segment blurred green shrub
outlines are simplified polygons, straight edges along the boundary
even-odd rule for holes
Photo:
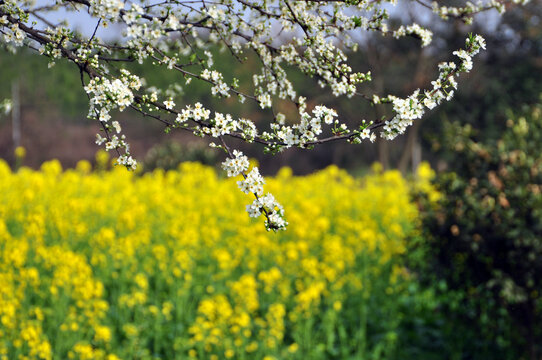
[[[206,144],[202,142],[196,142],[182,143],[174,141],[169,141],[155,146],[149,150],[144,159],[143,166],[144,171],[151,171],[157,168],[168,170],[177,169],[179,164],[186,161],[197,162],[207,165],[215,166],[219,161],[218,152],[211,148]]]
[[[436,285],[444,299],[442,311],[448,339],[455,351],[462,354],[458,358],[481,359],[539,359],[542,354],[542,302],[540,296],[542,289],[542,105],[523,109],[517,114],[510,113],[506,126],[510,129],[496,141],[483,143],[476,140],[479,135],[471,126],[449,125],[441,145],[455,155],[449,165],[453,171],[437,176],[436,185],[442,196],[436,206],[429,201],[422,202],[424,231],[426,236],[424,261],[418,263],[421,276]]]

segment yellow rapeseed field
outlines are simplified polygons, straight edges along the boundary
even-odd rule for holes
[[[400,299],[411,280],[407,270],[401,266],[400,255],[406,251],[406,239],[416,231],[417,208],[409,199],[409,185],[396,171],[378,172],[357,180],[335,166],[306,177],[292,176],[290,169],[283,169],[265,185],[285,207],[289,228],[281,233],[266,232],[261,219],[250,219],[243,208],[253,199],[237,191],[234,179],[220,179],[213,169],[196,163],[183,163],[177,171],[157,171],[139,176],[122,168],[92,171],[89,162],[80,162],[76,169],[63,171],[57,161],[46,162],[38,172],[24,167],[14,172],[0,160],[0,359],[296,359],[359,358],[367,354],[380,359],[393,349],[401,316]]]

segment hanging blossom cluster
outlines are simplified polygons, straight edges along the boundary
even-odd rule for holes
[[[432,82],[433,88],[422,93],[419,89],[408,97],[403,99],[391,95],[379,101],[387,101],[393,103],[393,109],[396,115],[390,120],[385,121],[383,128],[382,137],[389,140],[393,139],[399,134],[403,134],[408,126],[412,125],[413,121],[421,118],[424,114],[425,108],[432,109],[446,100],[451,100],[457,87],[457,83],[455,79],[461,72],[469,72],[472,68],[472,57],[479,53],[481,49],[485,49],[486,45],[485,40],[479,35],[469,37],[466,41],[466,49],[457,50],[452,53],[460,59],[459,64],[452,62],[448,62],[439,64],[439,75],[438,79]]]
[[[115,109],[122,111],[131,105],[134,101],[133,91],[139,90],[141,83],[140,79],[135,75],[131,74],[126,70],[122,70],[120,78],[111,81],[110,79],[97,77],[92,78],[84,89],[89,96],[89,110],[88,117],[99,120],[106,132],[106,138],[97,133],[96,143],[99,145],[105,144],[105,147],[108,151],[113,149],[123,153],[118,156],[117,163],[132,169],[136,168],[137,164],[136,160],[131,157],[129,145],[124,134],[121,134],[121,126],[117,120],[110,123],[111,117],[110,113]]]
[[[429,30],[424,28],[417,24],[412,24],[407,26],[401,25],[398,29],[393,32],[393,37],[398,38],[403,37],[407,35],[413,35],[417,36],[421,39],[422,43],[422,47],[430,45],[432,41],[433,33]]]
[[[271,192],[263,196],[265,180],[261,176],[257,167],[253,167],[251,171],[247,173],[249,166],[249,160],[241,151],[234,150],[231,157],[226,159],[222,164],[222,168],[227,172],[228,177],[234,177],[242,174],[244,179],[237,182],[239,189],[246,194],[252,193],[256,199],[250,204],[245,207],[250,217],[258,217],[264,214],[266,218],[265,225],[268,230],[280,230],[285,229],[288,224],[284,217],[284,209],[275,199]]]
[[[531,1],[529,0],[513,0],[509,1],[493,0],[487,1],[479,1],[475,3],[469,1],[463,7],[455,6],[444,6],[437,1],[433,1],[430,5],[422,2],[423,6],[430,8],[443,19],[447,20],[450,18],[460,18],[467,24],[471,24],[473,19],[472,15],[478,13],[491,9],[496,9],[501,14],[505,13],[507,4],[525,5]]]
[[[475,3],[468,1],[455,7],[442,6],[441,2],[396,0],[317,1],[267,0],[219,0],[211,2],[192,0],[166,0],[158,2],[147,0],[45,0],[38,3],[26,0],[0,0],[0,40],[9,51],[25,46],[50,59],[50,67],[62,58],[75,64],[81,74],[82,84],[89,98],[89,117],[100,123],[102,130],[95,141],[118,154],[117,162],[133,170],[137,166],[119,120],[114,118],[116,111],[130,109],[163,124],[167,131],[177,129],[213,139],[211,145],[224,150],[228,157],[222,164],[229,176],[240,176],[239,189],[253,196],[253,202],[246,207],[249,215],[255,217],[264,215],[268,230],[285,229],[284,210],[271,194],[264,194],[265,183],[258,168],[250,169],[245,155],[229,148],[230,138],[261,144],[265,152],[276,153],[292,147],[309,148],[331,141],[342,140],[355,144],[375,140],[378,134],[385,139],[393,139],[430,109],[453,97],[459,74],[473,69],[472,59],[485,45],[481,36],[469,36],[465,48],[450,54],[458,60],[439,64],[439,76],[425,89],[416,90],[408,97],[366,93],[373,79],[370,69],[354,69],[348,56],[357,50],[363,37],[374,36],[417,39],[422,47],[432,46],[433,32],[420,24],[390,22],[390,6],[415,6],[444,19],[457,19],[469,25],[476,13],[493,9],[503,12],[507,7],[525,5],[529,0],[481,0]],[[300,77],[315,81],[326,94],[389,108],[394,115],[387,119],[365,120],[363,114],[354,126],[341,116],[340,111],[306,98],[296,87]],[[249,100],[261,108],[261,118],[256,120],[208,108],[200,103],[176,105],[183,102],[182,94],[188,92],[194,83],[207,84],[210,94],[230,104],[236,100],[243,104]],[[65,12],[88,13],[96,22],[91,36],[83,36],[65,22],[53,28],[49,15],[59,16],[59,9]],[[152,86],[130,64],[135,62],[154,66],[171,72],[171,85],[165,89]],[[221,56],[230,56],[244,68],[249,60],[253,72],[244,83],[230,74],[219,71],[215,57],[219,49]],[[107,30],[120,33],[117,42],[105,42],[96,35]]]

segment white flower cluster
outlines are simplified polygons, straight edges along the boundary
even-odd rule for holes
[[[188,106],[179,113],[176,118],[176,122],[179,124],[182,124],[189,120],[193,120],[197,122],[202,121],[208,120],[210,116],[210,110],[204,108],[201,103],[197,102],[194,107]]]
[[[120,13],[124,8],[124,2],[120,0],[90,0],[90,7],[89,12],[90,10],[91,15],[97,16],[104,20],[113,20],[117,19]]]
[[[362,120],[362,123],[358,131],[355,131],[353,136],[351,138],[351,142],[355,144],[360,144],[363,140],[368,139],[373,143],[376,139],[376,135],[373,131],[372,133],[370,126],[374,124],[371,120],[368,124],[366,120]]]
[[[282,206],[276,201],[274,197],[271,193],[267,193],[265,196],[259,197],[254,200],[253,203],[246,206],[246,209],[250,217],[259,217],[263,212],[266,216],[265,224],[268,230],[284,230],[288,224],[284,217],[284,210]]]
[[[306,48],[302,56],[296,56],[291,48],[285,47],[286,51],[283,50],[282,57],[291,64],[295,65],[306,74],[319,76],[320,82],[320,86],[329,86],[334,96],[338,96],[345,95],[352,98],[356,91],[356,85],[371,80],[371,76],[370,72],[365,73],[353,72],[351,67],[346,63],[347,57],[344,52],[335,46],[330,40],[326,38],[324,33],[318,33],[311,38],[311,46]]]
[[[469,72],[472,68],[473,64],[471,55],[466,51],[462,49],[460,50],[454,51],[453,54],[459,57],[462,61],[461,65],[464,70],[464,71]]]
[[[229,114],[224,114],[219,112],[215,112],[215,116],[211,118],[211,111],[203,107],[202,103],[196,103],[194,107],[188,106],[176,115],[175,125],[186,127],[187,120],[192,120],[198,124],[197,133],[201,136],[208,136],[217,137],[234,133],[245,140],[251,142],[257,137],[258,133],[256,126],[253,122],[245,118],[235,119]]]
[[[472,69],[472,57],[478,54],[481,49],[486,49],[486,45],[485,41],[483,37],[479,35],[475,35],[475,36],[467,39],[466,44],[467,50],[463,50],[454,51],[453,54],[459,57],[463,61],[460,65],[463,71],[468,72]]]
[[[459,18],[468,24],[471,24],[473,19],[472,17],[474,14],[492,9],[496,9],[501,14],[506,11],[506,2],[502,0],[479,0],[475,3],[468,1],[464,7],[443,6],[437,1],[432,1],[432,6],[433,12],[440,16],[442,19],[447,20],[451,17]],[[529,0],[511,0],[512,3],[521,5],[525,5],[531,1]]]
[[[314,108],[313,112],[315,119],[323,120],[325,124],[329,125],[333,123],[336,117],[338,116],[336,111],[333,109],[328,108],[324,106],[319,105]]]
[[[392,140],[399,134],[403,134],[408,126],[412,125],[413,121],[422,117],[424,111],[422,103],[419,100],[419,90],[417,90],[405,100],[394,96],[387,96],[393,102],[393,109],[396,114],[391,120],[387,120],[383,128],[382,137],[388,140]]]
[[[95,112],[99,111],[99,120],[106,123],[110,118],[109,112],[117,107],[121,111],[132,104],[134,97],[129,85],[120,79],[116,79],[111,81],[107,78],[99,78],[97,77],[90,80],[89,84],[84,89],[90,97],[90,106],[89,117],[94,117]]]
[[[257,98],[259,102],[260,107],[263,109],[267,108],[271,108],[272,104],[272,100],[270,95],[269,93],[265,93],[258,96]]]
[[[265,182],[262,176],[261,176],[257,167],[253,167],[249,173],[244,176],[244,180],[237,181],[237,184],[240,190],[246,194],[252,193],[260,197],[263,193],[263,186]]]
[[[210,120],[211,128],[205,128],[204,131],[207,134],[214,137],[220,137],[218,136],[229,134],[235,131],[238,127],[237,120],[235,122],[230,114],[223,114],[215,111],[215,117]]]
[[[157,50],[161,51],[166,50],[163,41],[168,31],[174,31],[181,28],[179,20],[173,11],[158,11],[158,16],[154,16],[148,13],[148,9],[143,8],[137,4],[131,3],[130,9],[121,11],[121,19],[127,26],[122,35],[128,39],[126,43],[128,48],[132,49],[132,56],[137,59],[139,63],[143,63],[144,60],[150,57],[154,57]],[[166,64],[169,69],[174,69],[179,57],[175,56],[170,57],[164,56],[164,59],[158,61],[159,64]]]
[[[274,137],[284,144],[286,148],[297,146],[303,147],[308,143],[312,141],[317,141],[317,136],[322,133],[322,122],[328,125],[332,124],[337,125],[339,124],[338,116],[336,111],[321,105],[315,107],[312,112],[312,116],[305,111],[306,107],[304,98],[299,98],[300,104],[299,112],[301,119],[299,123],[291,126],[284,125],[283,115],[280,116],[281,121],[270,125],[274,133]],[[347,128],[341,124],[344,131]]]
[[[374,142],[376,139],[376,134],[370,131],[371,130],[367,127],[361,131],[360,136],[361,139],[368,139],[372,142]]]
[[[124,149],[124,154],[119,156],[116,161],[116,164],[125,166],[127,169],[135,170],[137,166],[137,162],[130,154],[129,145],[126,141],[125,135],[113,135],[109,138],[103,137],[99,134],[96,134],[96,139],[95,143],[98,145],[101,145],[105,143],[105,147],[107,151],[112,150]],[[119,129],[118,132],[120,132],[120,125],[116,121],[112,123]]]
[[[110,125],[109,122],[111,118],[110,112],[115,109],[122,111],[133,103],[134,99],[133,90],[138,90],[141,85],[140,78],[122,69],[120,78],[116,79],[112,81],[105,77],[101,78],[96,77],[90,80],[87,86],[84,88],[89,96],[89,118],[100,120],[104,129],[108,132],[116,131],[117,134],[121,133],[121,127],[118,121],[113,121]],[[129,168],[134,169],[137,163],[130,155],[130,148],[124,135],[112,135],[109,139],[98,134],[96,142],[99,145],[105,143],[106,150],[123,150],[124,154],[119,156],[117,163],[124,165]]]
[[[457,89],[457,83],[454,77],[461,72],[469,72],[472,68],[472,56],[478,54],[481,49],[485,49],[485,40],[479,35],[469,37],[466,41],[466,49],[454,51],[453,54],[459,57],[462,62],[458,65],[453,62],[443,63],[439,64],[439,76],[437,80],[432,81],[433,89],[422,94],[419,89],[407,98],[403,99],[391,95],[386,98],[387,102],[393,103],[393,109],[396,115],[390,120],[386,121],[383,128],[382,137],[390,140],[395,138],[399,134],[403,134],[408,126],[412,125],[413,121],[422,117],[425,111],[424,107],[431,109],[440,104],[444,99],[448,101],[452,99],[455,89]],[[375,100],[381,101],[379,98]]]
[[[473,13],[477,7],[473,3],[469,2],[466,7],[463,8],[447,6],[441,6],[436,0],[432,4],[433,12],[439,15],[442,19],[447,20],[450,16],[455,17],[459,17],[464,14]],[[497,9],[501,8],[499,6]]]
[[[175,106],[175,102],[170,98],[163,102],[164,105],[167,110],[172,110]]]
[[[211,89],[212,95],[216,96],[217,95],[228,97],[230,96],[229,90],[230,90],[229,86],[223,81],[223,74],[215,70],[210,71],[209,69],[204,69],[200,76],[204,79],[214,84],[214,85]]]
[[[235,150],[233,152],[233,158],[228,158],[222,163],[222,167],[227,173],[227,177],[233,177],[238,175],[247,171],[249,166],[249,160],[241,151]]]
[[[264,196],[263,194],[265,182],[257,167],[253,167],[251,171],[247,173],[249,162],[247,157],[241,151],[234,150],[230,157],[225,160],[222,164],[222,168],[227,172],[228,177],[234,177],[242,174],[244,179],[237,182],[239,189],[246,194],[252,193],[255,197],[253,203],[246,206],[246,209],[250,217],[258,217],[263,214],[266,218],[265,225],[268,230],[281,230],[285,229],[288,223],[284,220],[284,211],[281,205],[277,202],[272,194],[268,193]]]
[[[395,38],[399,38],[408,35],[414,35],[420,38],[422,42],[422,47],[428,46],[432,41],[433,34],[430,30],[422,28],[419,24],[412,24],[405,27],[404,25],[400,26],[397,30],[392,33]]]
[[[126,167],[130,169],[135,170],[137,167],[137,162],[136,160],[132,158],[132,156],[124,154],[124,155],[119,156],[116,161],[116,164],[125,166]]]
[[[13,24],[7,28],[8,30],[4,32],[3,39],[7,44],[12,44],[16,46],[22,46],[24,41],[27,35],[20,29],[18,24]],[[8,22],[5,16],[0,19],[0,23],[7,26]]]

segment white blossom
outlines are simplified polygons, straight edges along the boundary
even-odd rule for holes
[[[246,194],[252,193],[259,196],[263,194],[263,186],[265,182],[262,176],[261,176],[257,167],[254,167],[246,176],[244,180],[238,181],[237,184],[240,190]]]
[[[228,158],[222,163],[222,167],[227,173],[228,177],[236,176],[246,171],[249,166],[249,162],[247,157],[240,151],[234,149],[233,154],[234,158]]]

